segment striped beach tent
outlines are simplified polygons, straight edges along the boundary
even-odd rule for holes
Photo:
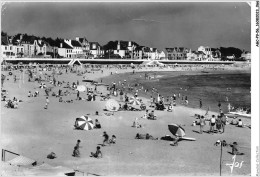
[[[13,159],[7,162],[10,164],[13,165],[22,166],[33,165],[36,161],[32,159],[22,156],[18,156]]]
[[[82,116],[78,118],[77,117],[75,122],[75,126],[77,129],[86,130],[92,130],[94,127],[93,120],[87,116]]]

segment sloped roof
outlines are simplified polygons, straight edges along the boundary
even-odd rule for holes
[[[49,45],[46,41],[42,40],[37,40],[37,45],[41,47],[45,46],[43,45],[46,44],[44,45]]]
[[[71,45],[75,47],[82,47],[80,43],[79,42],[75,40],[71,40]]]
[[[82,43],[84,42],[84,40],[88,42],[89,41],[85,38],[87,37],[82,37],[84,38],[79,38],[79,42]]]
[[[135,45],[137,47],[140,45],[133,41],[127,41],[119,40],[121,41],[115,40],[117,41],[110,41],[106,44],[103,46],[105,50],[117,50],[118,42],[120,45],[120,50],[128,50],[128,46],[129,42],[131,42],[131,46]]]
[[[72,47],[63,41],[59,42],[62,43],[62,47],[59,46],[61,45],[57,46],[60,48],[73,49]]]
[[[170,48],[165,48],[167,52],[173,52],[175,50],[177,52],[183,52],[188,48],[182,47],[168,47]]]
[[[21,42],[22,43],[34,44],[34,40],[38,39],[34,36],[26,36],[24,35]]]
[[[138,46],[134,49],[137,50],[141,50],[146,46]]]

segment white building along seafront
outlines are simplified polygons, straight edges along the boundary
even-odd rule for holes
[[[155,48],[144,46],[139,45],[133,41],[111,41],[106,45],[102,46],[97,42],[89,42],[86,37],[77,37],[74,39],[62,39],[50,40],[50,38],[40,38],[33,36],[18,34],[20,35],[12,36],[2,35],[1,38],[2,39],[1,46],[1,54],[3,58],[19,58],[23,57],[30,58],[74,58],[89,59],[102,58],[111,59],[113,58],[130,59],[165,60],[179,60],[202,61],[216,61],[221,60],[221,53],[219,49],[206,46],[199,46],[196,51],[183,47],[177,47],[165,48],[165,50],[159,50]],[[251,52],[243,52],[240,58],[247,61],[251,61]],[[233,57],[232,59],[236,59],[233,56],[227,56],[227,58]]]

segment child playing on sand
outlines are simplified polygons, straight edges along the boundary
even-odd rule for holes
[[[31,97],[31,91],[28,92],[28,97]]]
[[[101,127],[101,125],[99,121],[97,120],[99,119],[95,119],[95,127],[93,128],[100,129]]]
[[[232,146],[230,143],[230,145],[232,148],[232,153],[230,154],[235,155],[244,155],[244,153],[239,152],[238,147],[238,146],[237,142],[233,142]]]
[[[100,158],[102,158],[102,153],[100,149],[100,145],[99,147],[98,145],[95,153],[91,152],[91,157]]]
[[[155,116],[156,117],[154,114],[154,110],[152,110],[150,114],[149,112],[148,119],[155,120],[156,120]]]
[[[173,108],[173,104],[171,102],[168,107],[168,111],[167,109],[168,112],[172,112]]]
[[[139,128],[143,127],[139,124],[138,119],[139,118],[135,118],[135,122],[134,120],[133,125],[132,127]]]
[[[73,152],[72,156],[76,157],[80,157],[80,153],[78,148],[75,146]]]
[[[109,144],[109,135],[105,132],[103,132],[103,136],[104,138],[102,146],[105,146],[105,143]]]
[[[141,118],[147,119],[148,117],[148,113],[149,115],[148,110],[146,110],[146,112]]]
[[[112,144],[115,144],[116,142],[116,136],[114,135],[112,135],[112,138],[108,141]]]

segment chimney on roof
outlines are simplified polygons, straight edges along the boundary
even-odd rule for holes
[[[118,41],[117,48],[117,50],[120,50],[120,41]]]
[[[62,42],[61,44],[60,42],[60,48],[64,47],[63,46]]]
[[[132,45],[131,41],[128,42],[128,47],[131,47]]]
[[[76,37],[76,41],[79,41],[79,37]]]

